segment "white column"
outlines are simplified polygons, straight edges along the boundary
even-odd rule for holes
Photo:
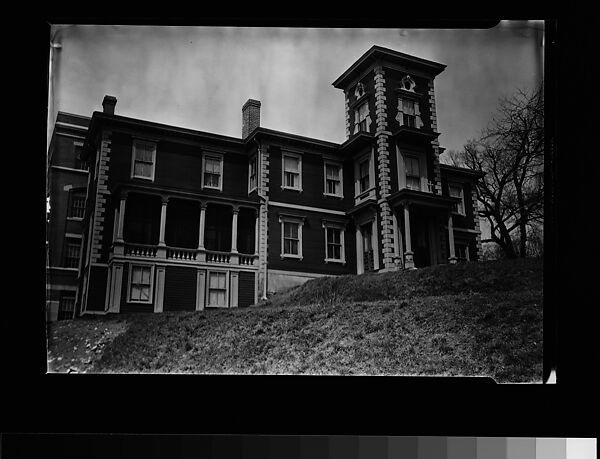
[[[199,236],[198,249],[203,251],[204,247],[204,238],[205,224],[205,220],[206,208],[207,206],[205,202],[201,202],[200,212],[199,231]]]
[[[109,302],[108,312],[113,313],[119,313],[120,311],[121,293],[122,287],[123,267],[123,263],[113,263],[110,283]]]
[[[398,226],[397,217],[395,209],[391,208],[393,229],[394,247],[395,258],[400,257],[399,244],[399,237]]]
[[[256,213],[255,224],[255,255],[257,255],[258,257],[259,251],[259,212],[257,209]]]
[[[159,313],[163,312],[164,296],[164,291],[166,270],[166,266],[162,265],[156,265],[156,289],[154,307],[154,312]]]
[[[412,249],[411,245],[410,222],[409,206],[407,202],[404,205],[404,216],[405,238],[405,245],[406,245],[404,254],[405,262],[405,268],[414,268],[414,262]]]
[[[450,254],[449,261],[452,265],[457,263],[457,259],[455,255],[454,235],[453,230],[453,226],[452,215],[450,212],[448,215],[448,228],[449,246],[449,250]]]
[[[205,298],[206,278],[206,274],[204,270],[198,268],[197,273],[197,281],[196,304],[196,311],[204,310]]]
[[[120,201],[119,214],[118,212],[119,217],[117,231],[117,235],[116,242],[124,242],[123,238],[123,234],[125,214],[126,203],[127,197],[127,193],[120,195]]]
[[[356,226],[356,250],[357,270],[357,274],[361,274],[364,273],[364,257],[363,238],[359,223]]]
[[[237,253],[237,236],[238,216],[239,210],[238,206],[233,208],[232,227],[232,231],[231,252],[233,253]]]
[[[162,197],[161,218],[160,223],[159,242],[158,246],[165,246],[165,239],[166,219],[167,213],[168,197]]]
[[[239,277],[239,272],[231,271],[230,276],[230,307],[238,307],[238,299]]]

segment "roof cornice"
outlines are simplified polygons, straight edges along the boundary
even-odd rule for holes
[[[332,84],[335,88],[343,89],[352,78],[354,74],[367,65],[378,60],[399,63],[409,64],[420,69],[425,71],[435,77],[445,69],[446,65],[403,53],[376,45],[374,45],[353,64],[338,78]]]

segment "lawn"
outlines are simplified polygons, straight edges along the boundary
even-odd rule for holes
[[[67,371],[69,365],[76,371],[99,372],[148,372],[276,374],[463,375],[491,376],[499,382],[540,382],[542,374],[542,260],[512,260],[439,266],[412,271],[316,279],[251,308],[174,313],[125,315],[68,321],[50,325],[49,348],[55,365],[53,371]],[[82,353],[84,360],[69,360],[72,347],[91,349],[96,344],[91,356]],[[56,366],[57,354],[64,355],[65,366]]]

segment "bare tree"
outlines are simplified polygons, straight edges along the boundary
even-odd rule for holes
[[[507,257],[526,256],[528,235],[533,227],[543,223],[544,184],[543,170],[544,140],[543,92],[541,84],[537,89],[530,93],[520,90],[513,96],[500,101],[497,113],[479,139],[469,140],[462,151],[448,153],[447,162],[485,173],[484,177],[477,186],[477,199],[482,205],[481,215],[489,222],[491,230],[491,238],[481,242],[495,242],[501,247]],[[515,240],[519,244],[515,248]]]

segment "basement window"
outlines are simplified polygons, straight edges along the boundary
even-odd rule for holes
[[[207,294],[208,300],[207,306],[212,307],[228,307],[228,279],[227,272],[223,271],[209,271],[208,276]]]
[[[152,281],[153,277],[153,265],[136,265],[132,264],[130,267],[128,287],[128,301],[138,303],[152,303],[152,289],[153,285]]]

